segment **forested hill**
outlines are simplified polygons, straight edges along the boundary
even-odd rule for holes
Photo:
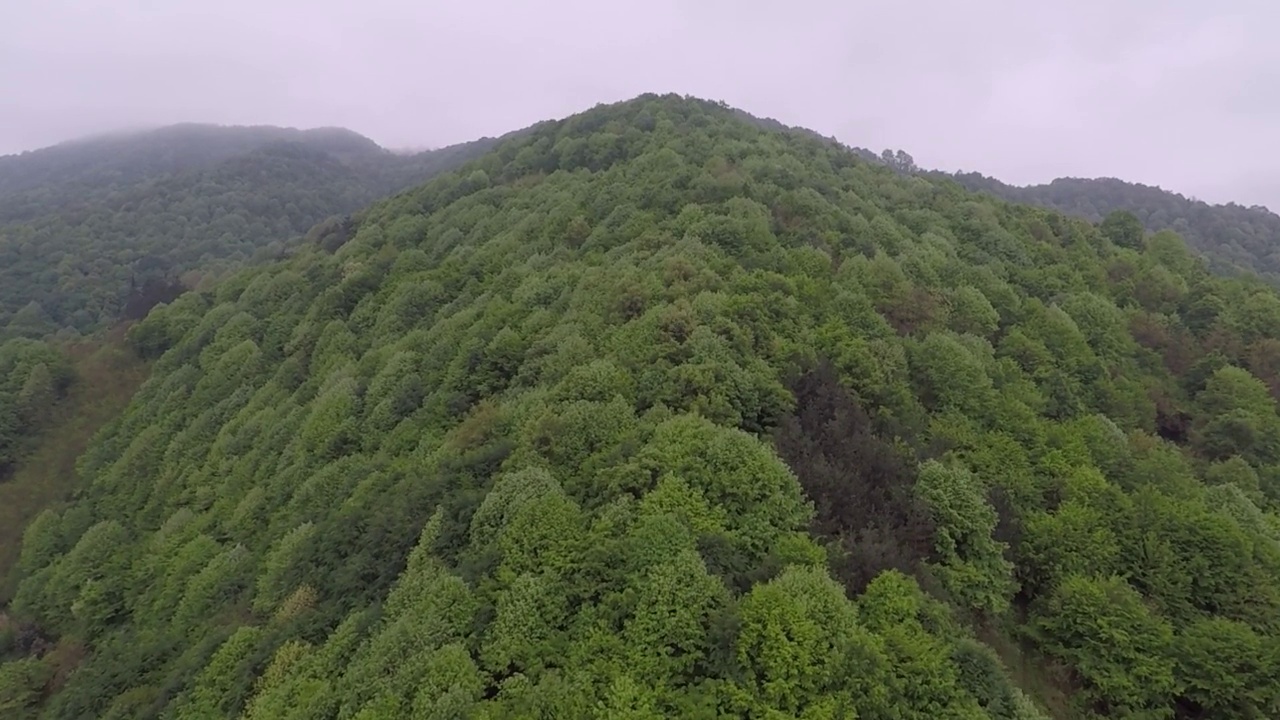
[[[1262,283],[1214,277],[1172,232],[1133,239],[1076,218],[900,173],[819,139],[763,129],[718,104],[671,96],[647,96],[538,126],[457,170],[315,233],[290,259],[254,267],[154,310],[130,334],[137,351],[156,359],[150,380],[79,461],[85,484],[74,504],[36,519],[23,539],[16,591],[1,620],[0,708],[6,718],[801,718],[1278,717],[1280,698],[1280,296]]]
[[[126,186],[185,171],[202,169],[273,143],[297,142],[321,151],[354,156],[377,154],[384,152],[373,141],[345,129],[328,128],[308,130],[263,126],[254,127],[181,124],[152,130],[91,137],[16,155],[0,156],[0,222],[22,221],[108,196]]]
[[[1134,214],[1149,231],[1172,230],[1184,238],[1189,245],[1206,257],[1214,271],[1231,273],[1243,271],[1254,272],[1280,284],[1280,216],[1262,206],[1248,207],[1236,204],[1213,205],[1156,187],[1109,178],[1059,178],[1047,184],[1018,187],[975,173],[930,173],[935,176],[949,177],[971,190],[991,193],[1008,200],[1039,205],[1098,222],[1117,210]]]
[[[201,276],[216,276],[255,258],[279,256],[283,244],[330,216],[345,214],[478,156],[497,142],[493,138],[409,156],[392,154],[358,134],[343,129],[295,130],[266,127],[240,128],[193,125],[75,142],[0,159],[0,341],[7,336],[37,337],[66,328],[88,333],[127,315],[139,315],[154,303],[198,282]]]

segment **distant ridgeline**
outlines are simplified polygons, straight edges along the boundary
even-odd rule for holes
[[[1225,273],[1256,273],[1274,284],[1280,283],[1280,217],[1265,207],[1233,204],[1213,205],[1155,187],[1109,178],[1088,179],[1061,178],[1044,185],[1018,187],[975,173],[945,173],[929,172],[928,177],[952,179],[970,190],[989,193],[1007,200],[1038,205],[1097,222],[1120,213],[1133,214],[1148,232],[1174,230],[1193,248],[1205,257],[1214,271]]]
[[[271,127],[227,127],[189,124],[71,142],[37,151],[0,158],[0,337],[39,337],[65,329],[88,333],[122,318],[140,318],[153,306],[247,263],[283,257],[292,241],[326,218],[343,215],[474,158],[498,144],[493,138],[412,154],[386,151],[364,136],[339,128],[300,130]],[[1133,213],[1149,232],[1174,229],[1219,272],[1251,271],[1280,282],[1280,217],[1260,207],[1213,206],[1162,190],[1112,179],[1060,179],[1044,186],[1014,187],[972,172],[952,174],[921,170],[904,151],[876,153],[722,105],[736,117],[767,130],[787,132],[825,142],[901,172],[948,180],[1010,200],[1040,205],[1098,222],[1117,211]]]
[[[847,150],[866,160],[877,162],[899,173],[919,176],[934,181],[952,181],[971,191],[989,194],[1011,202],[1041,206],[1096,223],[1110,222],[1113,226],[1134,224],[1127,217],[1136,218],[1138,231],[1132,242],[1142,242],[1142,230],[1152,233],[1168,230],[1175,232],[1207,261],[1209,268],[1223,275],[1256,274],[1274,285],[1280,285],[1280,216],[1263,206],[1244,206],[1237,204],[1213,205],[1156,187],[1110,178],[1059,178],[1047,184],[1028,186],[1014,186],[975,172],[947,172],[928,170],[918,167],[911,155],[901,150],[886,149],[877,154],[863,148],[845,146],[836,139],[824,137],[806,129],[789,127],[771,119],[761,119],[735,109],[737,115],[767,129],[799,133]]]
[[[1156,187],[1110,178],[1060,178],[1043,185],[1015,186],[975,172],[946,172],[919,168],[911,155],[903,151],[886,149],[877,155],[866,149],[849,147],[850,151],[904,174],[916,175],[934,181],[952,181],[971,191],[989,194],[1011,202],[1041,206],[1096,223],[1131,224],[1127,215],[1136,219],[1139,233],[1133,242],[1141,242],[1141,230],[1152,233],[1168,230],[1175,232],[1193,249],[1204,257],[1213,271],[1224,274],[1256,274],[1274,285],[1280,283],[1280,216],[1263,206],[1244,206],[1234,203],[1213,205]],[[775,121],[765,120],[762,126],[805,133],[840,146],[835,138],[824,138],[810,131],[783,126]]]
[[[88,333],[122,318],[139,318],[158,302],[170,301],[180,292],[249,262],[282,257],[289,242],[327,217],[349,213],[380,197],[402,190],[487,151],[498,141],[492,138],[408,156],[389,153],[362,136],[343,129],[296,130],[270,127],[229,127],[182,125],[145,132],[83,140],[0,159],[0,337],[38,337],[64,329]]]
[[[1045,717],[1278,718],[1280,710],[1280,295],[1257,279],[1218,277],[1170,231],[1146,235],[1123,217],[1098,224],[913,174],[905,153],[872,159],[809,133],[768,127],[716,102],[653,94],[537,126],[415,189],[316,228],[285,258],[252,266],[155,309],[128,334],[136,351],[155,360],[152,377],[79,461],[86,484],[68,507],[41,515],[27,530],[0,642],[0,708],[6,718],[994,718],[1020,720]],[[289,184],[291,153],[320,170],[355,171],[304,146],[262,151]]]

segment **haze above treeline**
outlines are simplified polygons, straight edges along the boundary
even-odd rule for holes
[[[677,92],[712,98],[861,147],[906,149],[922,167],[981,172],[1021,186],[1059,177],[1114,177],[1158,186],[1216,203],[1280,206],[1280,173],[1269,150],[1280,110],[1268,78],[1280,64],[1279,50],[1266,35],[1270,8],[1254,0],[1214,4],[1132,2],[1119,6],[1092,0],[1054,7],[990,0],[957,5],[931,0],[881,6],[806,0],[782,13],[765,2],[623,2],[600,6],[569,0],[532,7],[496,0],[459,5],[372,0],[352,6],[291,0],[177,4],[159,9],[137,0],[94,7],[66,0],[15,0],[5,8],[9,36],[0,47],[0,154],[29,150],[98,131],[179,122],[350,128],[389,148],[436,147],[501,133],[647,92]]]

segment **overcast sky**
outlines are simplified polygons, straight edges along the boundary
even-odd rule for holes
[[[502,132],[647,92],[680,92],[718,100],[876,150],[902,147],[924,167],[980,171],[1020,185],[1064,176],[1111,176],[1158,185],[1204,199],[1280,206],[1280,6],[1272,0],[780,0],[417,0],[0,0],[0,153],[15,152],[106,129],[181,121],[350,127],[387,146],[441,145]]]

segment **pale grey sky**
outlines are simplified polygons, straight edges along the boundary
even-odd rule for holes
[[[181,121],[350,127],[387,146],[440,145],[503,132],[645,92],[682,92],[718,100],[876,150],[902,147],[928,168],[977,170],[1019,184],[1066,176],[1111,176],[1158,185],[1209,200],[1280,205],[1280,6],[1272,0],[815,0],[540,0],[0,0],[0,154],[30,149],[99,130]]]

